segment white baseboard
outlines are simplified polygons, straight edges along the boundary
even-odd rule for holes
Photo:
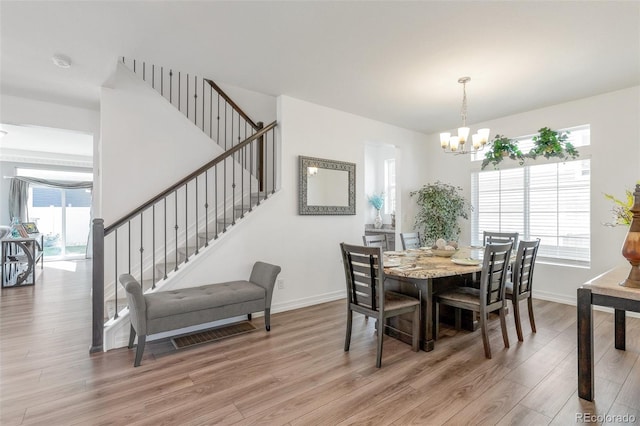
[[[272,306],[272,313],[283,312],[315,305],[346,298],[346,290],[343,290],[305,298],[274,304]]]

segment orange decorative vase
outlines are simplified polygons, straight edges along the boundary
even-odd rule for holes
[[[640,184],[637,184],[634,192],[634,203],[630,210],[633,215],[632,221],[628,232],[622,247],[622,255],[628,260],[632,267],[627,279],[620,283],[620,285],[632,288],[640,288]]]

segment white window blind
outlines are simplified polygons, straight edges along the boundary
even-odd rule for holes
[[[472,214],[472,244],[481,245],[483,231],[518,232],[521,239],[530,240],[540,237],[541,241],[538,257],[542,260],[551,260],[580,265],[588,265],[590,261],[590,159],[558,163],[524,166],[508,169],[476,172],[472,174],[472,202],[475,208]]]

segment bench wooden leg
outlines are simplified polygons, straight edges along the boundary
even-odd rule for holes
[[[134,328],[132,324],[130,327],[130,334],[128,347],[129,349],[133,348],[134,341],[136,336],[136,333]]]
[[[247,313],[248,321],[250,321],[252,320],[252,315],[250,312],[248,315]]]
[[[136,367],[140,365],[145,345],[146,340],[146,336],[145,335],[141,335],[139,336],[138,337],[138,342],[137,346],[135,359],[134,363],[134,367]]]
[[[270,331],[270,308],[266,308],[264,313],[265,323],[265,327],[267,331]]]

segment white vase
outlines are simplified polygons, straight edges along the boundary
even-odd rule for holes
[[[377,210],[377,214],[374,220],[374,227],[375,229],[379,229],[382,228],[383,224],[383,221],[380,212],[380,210]]]

